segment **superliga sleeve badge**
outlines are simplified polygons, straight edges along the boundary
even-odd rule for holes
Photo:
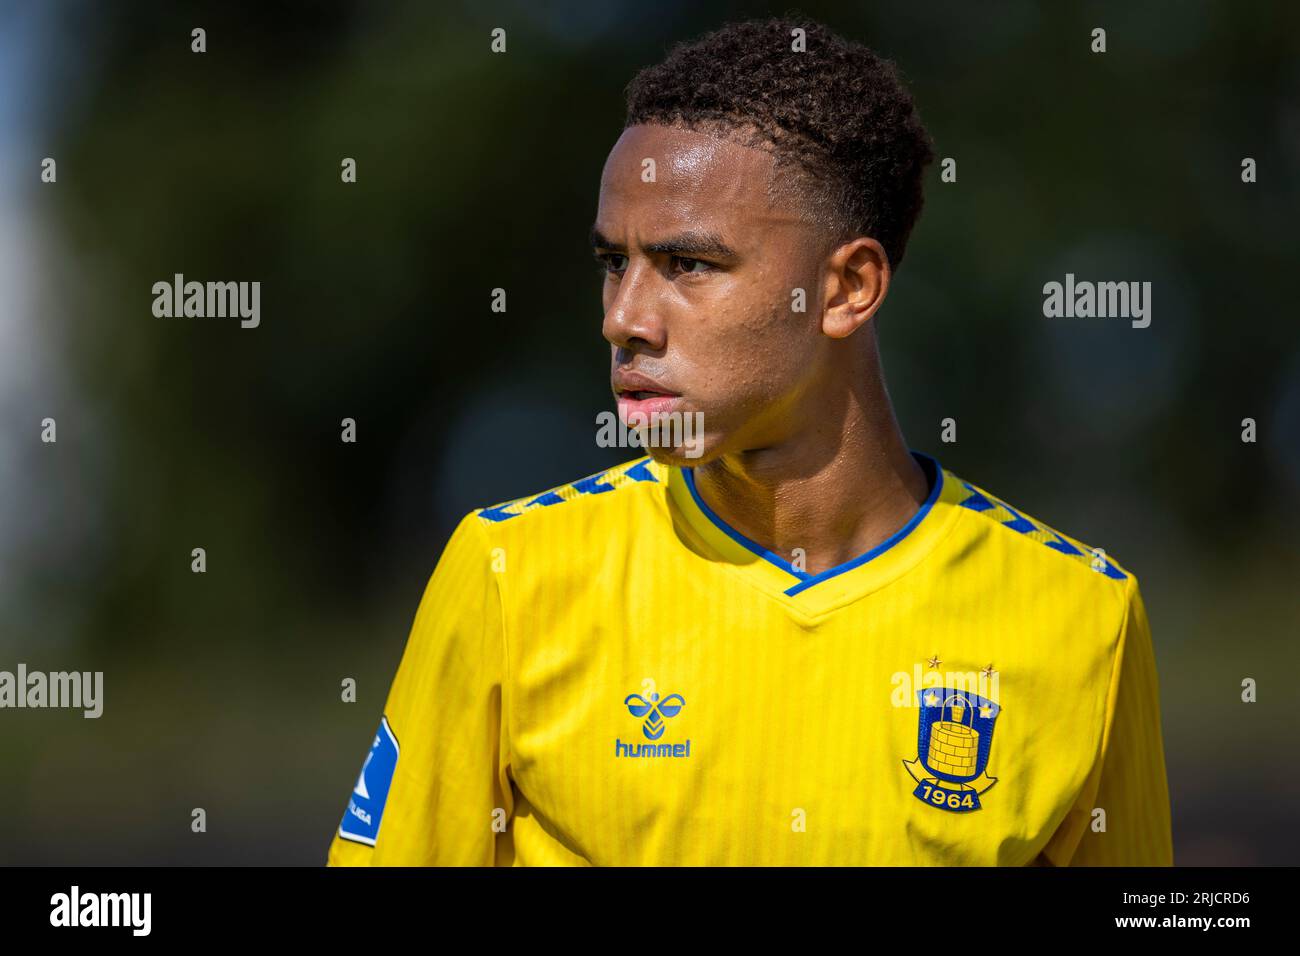
[[[949,688],[929,688],[917,692],[919,721],[917,759],[903,761],[905,768],[918,783],[912,794],[928,805],[954,812],[968,812],[981,809],[980,796],[997,781],[986,773],[995,723],[1001,708],[996,702],[968,691]]]

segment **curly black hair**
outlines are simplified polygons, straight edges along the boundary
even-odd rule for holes
[[[721,135],[772,151],[776,168],[795,172],[777,191],[793,190],[809,219],[825,228],[833,245],[861,235],[879,240],[895,270],[901,263],[909,235],[923,208],[923,168],[934,159],[932,142],[894,65],[860,44],[843,39],[821,23],[799,16],[736,21],[691,41],[677,43],[661,63],[642,69],[627,86],[627,127],[639,124],[676,126]],[[805,51],[795,51],[796,30],[804,30]]]

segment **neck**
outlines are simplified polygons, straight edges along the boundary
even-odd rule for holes
[[[797,565],[802,554],[804,570],[816,574],[861,555],[886,540],[910,520],[928,496],[928,482],[923,469],[910,454],[895,417],[876,362],[847,379],[861,384],[838,395],[815,395],[803,404],[810,409],[809,419],[780,442],[724,456],[694,469],[697,490],[712,510],[737,531]]]

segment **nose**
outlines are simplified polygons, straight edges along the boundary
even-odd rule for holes
[[[606,309],[602,329],[603,336],[613,345],[621,349],[636,351],[660,351],[666,346],[666,329],[656,291],[654,269],[649,263],[631,260],[614,290],[612,300]]]

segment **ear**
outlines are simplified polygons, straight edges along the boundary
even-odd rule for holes
[[[867,323],[883,302],[889,287],[891,272],[887,254],[879,242],[867,237],[858,237],[836,247],[830,254],[825,275],[826,289],[826,304],[822,319],[822,332],[832,338],[845,338]]]

